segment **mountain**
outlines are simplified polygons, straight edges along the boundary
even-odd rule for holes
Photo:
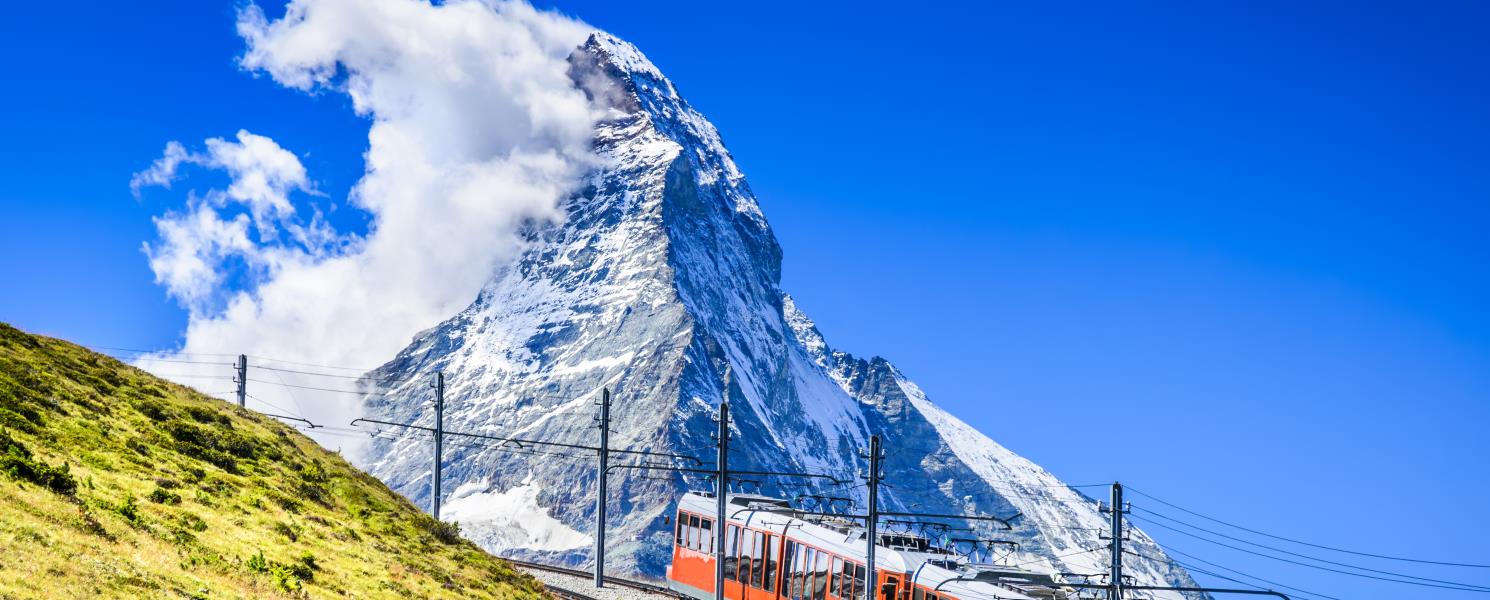
[[[832,348],[780,286],[782,253],[746,181],[715,130],[635,46],[598,32],[570,56],[570,77],[610,115],[595,127],[595,151],[606,162],[564,206],[562,223],[534,223],[525,231],[525,250],[496,273],[468,308],[424,333],[369,377],[396,383],[367,401],[368,411],[391,421],[431,425],[429,375],[442,370],[447,380],[445,427],[451,430],[594,445],[599,437],[594,420],[602,387],[614,391],[612,446],[710,457],[715,416],[728,366],[733,417],[733,468],[830,473],[848,483],[766,480],[767,491],[789,497],[805,491],[864,499],[859,455],[872,433],[884,436],[887,484],[880,498],[886,510],[1007,516],[1019,513],[1013,531],[999,534],[1022,544],[1012,560],[1054,571],[1100,573],[1106,568],[1099,537],[1107,524],[1095,502],[943,411],[887,360],[858,358]],[[487,549],[579,563],[590,562],[595,472],[592,455],[456,442],[447,445],[445,516],[455,519]],[[617,571],[660,576],[670,554],[670,532],[663,520],[682,491],[711,487],[696,475],[630,471],[611,479],[608,565]],[[430,505],[428,436],[390,429],[374,441],[368,459],[370,471],[423,506]],[[1192,583],[1145,535],[1131,531],[1134,550],[1160,560],[1132,560],[1128,569],[1142,584]]]
[[[0,598],[293,598],[347,595],[368,598],[422,597],[544,598],[541,586],[421,512],[407,500],[291,428],[66,342],[30,335],[0,323],[0,507]]]

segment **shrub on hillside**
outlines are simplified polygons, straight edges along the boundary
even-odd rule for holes
[[[76,491],[77,483],[71,475],[68,465],[64,463],[58,468],[34,459],[29,449],[9,436],[7,432],[0,430],[0,471],[12,478],[31,482],[63,495],[71,495]]]
[[[461,540],[460,524],[456,522],[447,522],[438,520],[428,515],[420,514],[417,518],[419,528],[430,534],[436,539],[445,544],[455,544]]]

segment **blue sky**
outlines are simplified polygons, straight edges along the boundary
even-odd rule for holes
[[[1166,2],[1103,8],[1074,4],[902,6],[868,11],[863,4],[754,3],[742,6],[558,2],[556,7],[637,44],[719,128],[757,193],[786,253],[784,283],[836,347],[892,359],[944,407],[1073,484],[1120,480],[1172,502],[1274,533],[1371,552],[1487,563],[1490,526],[1477,512],[1490,490],[1485,463],[1490,457],[1490,207],[1490,11],[1480,4],[1236,3],[1222,7]],[[196,141],[249,128],[297,151],[318,188],[339,201],[361,174],[368,126],[339,94],[305,95],[238,69],[234,3],[19,4],[0,25],[0,71],[9,80],[0,102],[0,199],[7,228],[0,240],[0,320],[85,343],[158,348],[177,342],[187,317],[153,281],[140,245],[155,236],[151,218],[180,200],[174,195],[130,196],[129,176],[151,164],[168,140]],[[1154,529],[1159,541],[1245,572],[1344,598],[1388,598],[1428,591],[1348,578],[1260,559]],[[1436,570],[1373,562],[1378,568],[1490,584],[1486,570]]]

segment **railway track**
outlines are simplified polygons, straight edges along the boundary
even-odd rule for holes
[[[597,590],[590,586],[583,592],[572,589],[580,584],[587,586],[592,585],[593,573],[589,571],[512,559],[505,559],[519,568],[556,574],[576,579],[569,581],[570,585],[559,584],[545,581],[545,585],[557,596],[564,600],[602,600],[602,595],[609,590],[603,589]],[[607,584],[648,597],[656,597],[674,599],[682,599],[686,597],[664,586],[651,583],[616,577],[608,576],[604,579]],[[635,597],[635,594],[628,594],[624,597]]]
[[[560,600],[597,600],[595,598],[557,586],[545,584],[545,587],[549,593]]]

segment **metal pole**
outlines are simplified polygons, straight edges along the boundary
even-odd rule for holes
[[[247,362],[246,355],[240,354],[238,357],[236,366],[237,376],[236,384],[237,382],[236,396],[238,404],[242,407],[246,407],[246,381]]]
[[[866,552],[867,582],[865,600],[876,600],[879,593],[876,572],[877,523],[879,516],[877,497],[881,472],[879,462],[881,457],[880,438],[877,434],[870,437],[869,458],[869,469],[866,477],[868,488],[868,506],[866,522],[866,532],[867,548]]]
[[[432,515],[436,520],[440,519],[443,440],[443,419],[444,383],[443,372],[437,372],[434,385],[436,392],[434,446],[432,482]]]
[[[724,379],[724,390],[718,416],[718,429],[717,460],[718,470],[716,484],[716,517],[714,531],[716,535],[714,552],[715,560],[714,595],[715,600],[724,600],[724,572],[727,511],[728,469],[728,452],[730,432],[729,423],[729,402],[730,370],[727,364]]]
[[[1116,482],[1112,485],[1111,496],[1111,522],[1110,526],[1112,533],[1110,586],[1110,600],[1120,600],[1123,596],[1123,573],[1122,569],[1123,561],[1123,502],[1122,487],[1120,483]]]
[[[600,441],[598,453],[598,489],[596,503],[596,532],[594,584],[596,588],[604,588],[604,579],[606,507],[608,494],[608,463],[609,447],[608,440],[609,426],[610,392],[608,388],[603,388],[599,419]]]

